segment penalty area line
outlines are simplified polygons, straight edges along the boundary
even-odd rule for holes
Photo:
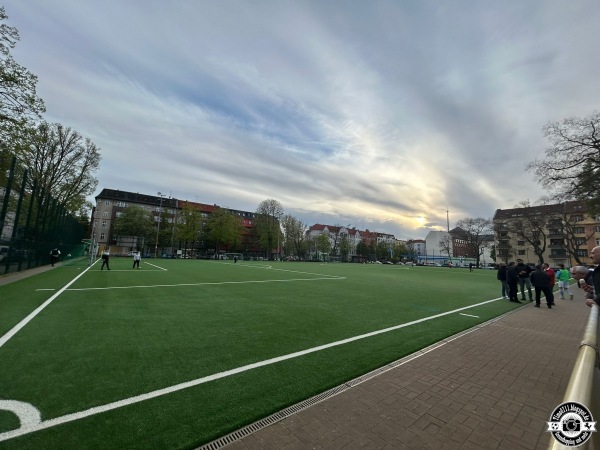
[[[498,301],[501,298],[497,298],[445,312],[398,325],[337,341],[273,358],[246,365],[193,380],[114,402],[98,406],[82,411],[69,414],[28,426],[6,432],[0,434],[0,442],[19,436],[45,429],[123,407],[127,406],[203,384],[259,368],[331,348],[396,330],[466,310],[475,307]]]
[[[262,280],[240,281],[211,282],[195,283],[169,284],[147,285],[123,286],[88,288],[81,288],[67,289],[70,291],[83,291],[100,290],[123,289],[128,289],[164,287],[177,287],[215,285],[240,284],[265,283],[291,282],[304,281],[343,280],[347,278],[343,277],[337,277],[335,278],[329,277],[323,278],[288,279],[282,280]]]

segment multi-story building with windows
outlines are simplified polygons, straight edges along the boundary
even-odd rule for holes
[[[306,233],[307,237],[313,244],[310,252],[310,258],[319,258],[314,242],[318,236],[324,234],[328,237],[331,248],[331,253],[328,257],[336,261],[344,252],[340,251],[343,241],[347,238],[348,244],[347,261],[357,261],[360,259],[357,255],[357,247],[362,241],[367,247],[384,245],[391,251],[396,244],[405,242],[396,239],[394,235],[390,234],[365,230],[359,230],[355,228],[319,224],[315,224],[310,227]]]
[[[568,267],[580,263],[587,264],[591,263],[589,253],[593,247],[600,245],[600,217],[594,216],[590,214],[584,202],[575,201],[565,203],[521,208],[497,210],[494,216],[495,241],[497,261],[513,261],[519,258],[533,264],[539,263],[540,259],[552,265],[564,264]]]
[[[199,211],[203,227],[212,212],[219,208],[217,205],[212,205],[186,201],[168,197],[142,194],[104,188],[96,198],[96,205],[92,211],[91,236],[98,244],[100,250],[110,247],[112,254],[126,254],[129,250],[146,248],[150,256],[166,254],[173,255],[176,249],[180,249],[180,243],[176,241],[176,237],[174,231],[169,242],[161,242],[160,246],[154,241],[150,247],[148,242],[138,242],[137,237],[119,236],[115,231],[115,225],[117,218],[121,216],[126,208],[136,206],[148,211],[151,215],[157,227],[157,236],[160,229],[169,229],[174,230],[173,225],[182,222],[181,209],[190,206]],[[248,244],[250,231],[253,227],[254,213],[245,211],[228,210],[240,218],[242,224],[248,231],[245,237],[248,242],[240,243],[246,253],[255,253],[259,250]],[[210,248],[204,249],[210,254]],[[153,246],[155,251],[151,251]],[[227,247],[223,251],[228,251]]]

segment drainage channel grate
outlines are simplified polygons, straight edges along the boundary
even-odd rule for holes
[[[349,381],[343,384],[296,404],[282,410],[262,419],[199,447],[195,450],[218,450],[225,446],[293,415],[309,407],[354,387],[366,381],[379,375],[402,365],[452,341],[495,322],[517,311],[518,309],[509,312],[456,334],[440,341],[425,348]]]

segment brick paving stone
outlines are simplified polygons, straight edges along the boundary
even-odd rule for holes
[[[423,449],[450,450],[489,449],[493,450],[546,449],[552,437],[544,429],[550,413],[562,401],[590,310],[583,303],[583,295],[576,291],[576,301],[561,303],[551,310],[534,308],[530,303],[493,322],[448,342],[407,362],[280,421],[228,445],[227,449],[243,450],[256,449],[283,449],[290,450],[310,448],[345,449]]]

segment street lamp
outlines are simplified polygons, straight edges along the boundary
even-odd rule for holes
[[[161,193],[162,192],[158,192],[157,195],[160,196],[159,211],[157,228],[155,246],[155,258],[157,258],[158,248],[158,243],[160,227],[161,217],[162,207],[162,203],[163,197],[167,196],[166,195]]]

